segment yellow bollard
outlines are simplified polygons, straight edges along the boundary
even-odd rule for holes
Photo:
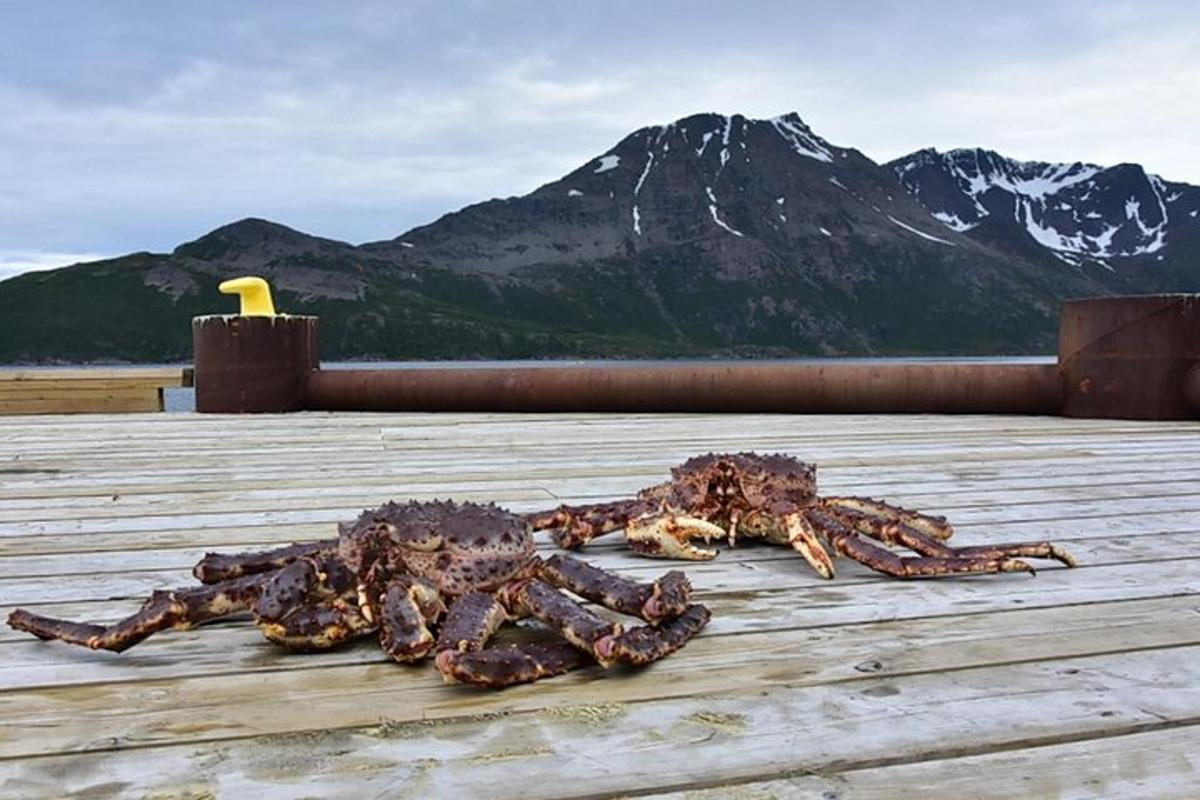
[[[221,282],[218,287],[220,292],[226,294],[238,294],[241,301],[240,316],[275,317],[276,313],[272,299],[269,284],[262,277],[248,276]]]

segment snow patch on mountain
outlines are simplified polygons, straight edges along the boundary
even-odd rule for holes
[[[598,160],[599,164],[594,171],[597,174],[615,169],[620,164],[620,156],[613,154],[603,156]]]
[[[801,155],[821,161],[832,163],[833,156],[825,142],[814,134],[794,113],[769,120],[779,134],[785,141],[789,142],[794,150]]]
[[[735,236],[744,237],[743,233],[735,229],[719,218],[717,200],[711,187],[707,186],[704,188],[710,201],[709,208],[710,214],[714,222],[719,226]]]
[[[1039,245],[1057,254],[1070,254],[1065,263],[1079,263],[1081,256],[1098,262],[1105,258],[1155,254],[1167,246],[1170,218],[1168,205],[1187,193],[1176,184],[1170,187],[1158,176],[1148,174],[1134,164],[1108,168],[1091,164],[1018,161],[987,150],[957,149],[942,153],[928,148],[892,163],[892,168],[912,197],[922,204],[936,220],[962,234],[972,230],[991,217],[1003,225],[1006,218]]]
[[[901,221],[890,215],[886,215],[888,219],[899,227],[912,233],[924,239],[950,246],[956,246],[953,242],[937,237],[919,230]]]
[[[647,161],[639,178],[634,188],[633,196],[635,201],[632,210],[633,227],[634,231],[638,236],[642,236],[642,230],[640,224],[640,213],[637,201],[646,179],[649,174],[654,162],[654,152],[651,150],[647,152]]]
[[[933,212],[932,216],[940,221],[948,227],[957,232],[964,232],[970,230],[978,225],[978,222],[966,222],[962,220],[955,214],[940,212]]]

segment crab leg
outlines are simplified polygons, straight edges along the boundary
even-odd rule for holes
[[[458,681],[491,688],[499,688],[558,675],[593,662],[586,653],[568,643],[509,645],[486,648],[486,644],[509,616],[503,605],[490,594],[471,591],[457,600],[450,609],[437,642],[436,666],[447,682]]]
[[[955,555],[962,557],[1006,558],[1017,557],[1056,559],[1068,567],[1076,566],[1076,560],[1066,549],[1044,541],[1040,542],[1010,543],[953,548]]]
[[[979,555],[967,556],[927,556],[913,557],[901,556],[860,537],[857,531],[830,515],[810,509],[805,515],[815,529],[821,532],[837,551],[879,572],[897,577],[928,577],[953,574],[1015,572],[1035,572],[1030,565],[1020,560]]]
[[[312,542],[294,544],[268,551],[233,554],[207,553],[193,568],[193,575],[203,583],[210,584],[250,574],[266,572],[281,568],[304,556],[313,556],[336,549],[338,542],[337,538]]]
[[[445,611],[445,607],[435,587],[425,580],[410,576],[398,576],[390,581],[382,598],[379,628],[381,647],[392,659],[402,663],[411,663],[423,659],[433,648],[435,641],[428,628],[428,623],[436,622]]]
[[[604,619],[573,600],[549,584],[536,579],[512,583],[501,590],[499,599],[514,616],[533,616],[561,634],[573,645],[589,654],[606,666],[610,665],[600,652],[603,647],[600,643],[611,639],[622,632],[622,625]]]
[[[641,499],[632,499],[607,503],[576,506],[563,505],[551,511],[530,513],[523,515],[535,531],[550,529],[557,544],[566,549],[577,549],[597,537],[625,527],[628,520],[658,508],[658,503]]]
[[[563,635],[569,642],[588,653],[603,666],[609,667],[617,663],[644,665],[660,659],[680,648],[705,626],[711,616],[708,609],[700,605],[689,605],[682,615],[653,626],[641,626],[626,631],[620,624],[607,621],[570,598],[554,587],[538,579],[507,586],[500,598],[510,609],[536,618]]]
[[[962,557],[1007,558],[1022,557],[1055,559],[1069,567],[1075,566],[1075,560],[1065,549],[1048,542],[1001,543],[981,546],[953,547],[902,520],[890,520],[847,508],[828,509],[833,517],[857,531],[889,544],[898,544],[925,556],[946,557]]]
[[[449,650],[457,652],[476,652],[483,649],[500,627],[510,619],[503,605],[488,593],[473,591],[462,596],[452,604],[439,633],[436,646],[439,653]]]
[[[568,556],[554,555],[541,564],[539,575],[553,585],[570,591],[613,610],[652,622],[678,617],[687,609],[691,593],[691,584],[682,572],[672,571],[649,584],[633,581]]]
[[[446,682],[460,682],[488,688],[501,688],[559,675],[593,663],[587,654],[566,642],[544,644],[502,645],[476,651],[443,650],[438,653],[435,663]]]
[[[45,640],[55,639],[91,648],[120,652],[138,643],[154,633],[170,628],[186,629],[202,622],[249,609],[258,599],[268,578],[261,575],[251,575],[202,587],[154,591],[136,613],[110,626],[76,622],[40,616],[21,609],[13,610],[8,619],[9,627],[31,633]]]
[[[252,608],[257,626],[268,640],[286,648],[299,651],[326,650],[375,630],[375,624],[355,604],[353,576],[336,560],[303,557],[266,576],[260,576],[264,581],[262,592]]]
[[[313,652],[331,649],[346,642],[373,632],[376,627],[365,620],[353,604],[343,601],[300,605],[279,622],[258,621],[258,626],[266,639],[287,649],[302,652]]]
[[[612,647],[612,659],[631,665],[642,666],[661,659],[681,648],[707,624],[711,617],[710,611],[704,605],[692,604],[680,616],[655,625],[639,626],[627,630],[616,637]]]
[[[858,497],[824,497],[819,499],[819,504],[836,513],[845,510],[863,515],[901,523],[929,537],[944,541],[950,539],[955,531],[952,526],[944,517],[927,515],[874,499]]]

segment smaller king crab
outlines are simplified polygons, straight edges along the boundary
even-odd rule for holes
[[[497,688],[553,676],[591,663],[645,665],[680,648],[708,622],[706,607],[690,603],[691,586],[682,572],[673,571],[648,584],[638,583],[563,555],[539,559],[528,524],[521,517],[490,504],[389,503],[339,527],[339,538],[292,545],[261,553],[207,554],[193,570],[204,586],[154,592],[135,614],[110,626],[46,618],[17,608],[8,618],[9,625],[42,638],[119,652],[164,629],[187,629],[199,623],[248,610],[267,639],[291,650],[318,651],[376,633],[384,652],[399,663],[414,663],[435,653],[435,664],[446,680]],[[487,646],[503,622],[532,616],[562,636],[566,641]],[[607,620],[569,598],[561,588],[651,624],[628,629]]]
[[[709,454],[691,458],[671,470],[672,480],[642,490],[635,499],[589,505],[569,506],[527,515],[535,530],[551,529],[559,546],[576,549],[598,536],[624,527],[627,544],[638,553],[654,557],[705,560],[716,557],[717,551],[694,546],[693,540],[725,540],[732,546],[739,537],[792,546],[822,577],[832,578],[835,572],[830,552],[846,556],[886,575],[909,578],[968,573],[1034,572],[1034,568],[1020,558],[1049,558],[1074,567],[1075,561],[1064,549],[1048,542],[1013,543],[954,548],[944,543],[954,532],[944,517],[929,516],[875,500],[858,497],[817,497],[816,467],[784,454]],[[909,548],[919,556],[901,556],[871,540]]]

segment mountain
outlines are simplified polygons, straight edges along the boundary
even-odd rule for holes
[[[1022,162],[983,149],[958,149],[943,153],[925,148],[888,164],[914,199],[950,229],[1013,252],[1043,251],[1071,266],[1093,265],[1118,274],[1142,291],[1189,282],[1196,286],[1195,258],[1179,258],[1183,252],[1197,253],[1200,238],[1200,188],[1167,181],[1133,163],[1107,167],[1081,163]]]
[[[259,218],[234,222],[165,254],[143,253],[10,279],[0,284],[0,361],[188,360],[191,315],[230,310],[234,301],[215,292],[220,279],[258,273],[272,281],[281,310],[320,314],[325,359],[583,356],[671,356],[1050,352],[1054,347],[1059,303],[1066,297],[1153,288],[1195,288],[1195,217],[1187,217],[1196,188],[1164,182],[1135,168],[1022,164],[982,150],[976,157],[925,150],[884,166],[819,136],[794,114],[763,120],[702,114],[634,132],[569,174],[526,195],[474,204],[390,240],[356,245],[311,236]]]

